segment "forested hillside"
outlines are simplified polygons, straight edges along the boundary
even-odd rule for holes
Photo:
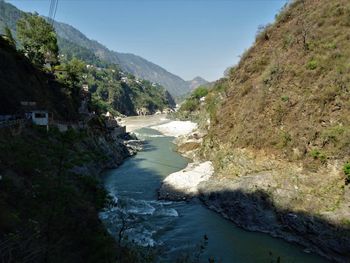
[[[94,109],[103,112],[111,111],[116,115],[122,114],[126,115],[151,114],[169,108],[174,107],[175,103],[172,97],[163,87],[158,84],[143,80],[137,78],[131,74],[124,73],[115,63],[120,63],[107,58],[111,56],[101,57],[96,55],[91,45],[89,49],[64,38],[57,36],[60,56],[62,63],[55,68],[58,73],[59,79],[73,81],[81,86],[85,84],[89,85],[93,96]],[[2,32],[6,26],[14,33],[17,31],[17,26],[14,22],[24,16],[24,13],[12,6],[1,1],[0,4],[0,24]],[[84,35],[74,29],[74,34],[75,38],[80,40],[81,45],[87,45],[86,43],[95,43],[96,47],[100,45],[87,39]],[[14,85],[6,89],[9,84],[1,86],[7,94],[15,90],[14,94],[22,91]],[[23,96],[12,97],[17,106],[19,101],[23,100]],[[28,99],[34,99],[35,95],[27,95]],[[9,74],[7,78],[13,77],[13,74]],[[13,83],[17,82],[15,78]],[[8,83],[12,83],[9,79]],[[7,96],[8,100],[11,97]],[[6,65],[5,61],[2,62]],[[6,107],[4,103],[3,107]]]
[[[78,94],[72,94],[68,93],[64,86],[53,78],[34,67],[28,59],[19,53],[4,40],[0,37],[0,95],[1,99],[0,110],[0,114],[12,114],[17,113],[21,114],[20,109],[20,105],[21,101],[35,101],[42,109],[46,109],[53,113],[56,118],[73,120],[78,118],[77,110],[80,102],[79,99]]]
[[[139,78],[145,79],[152,82],[158,83],[163,86],[174,96],[178,96],[188,92],[189,88],[187,83],[179,77],[169,72],[157,65],[133,54],[127,54],[115,52],[108,49],[104,46],[96,41],[88,39],[87,37],[78,30],[71,26],[63,23],[55,22],[54,26],[58,35],[60,49],[64,52],[68,50],[75,43],[75,50],[78,46],[81,52],[85,52],[84,56],[90,56],[95,55],[99,60],[112,64],[118,64],[121,68],[124,71],[132,74]],[[6,23],[14,32],[16,29],[16,21],[25,14],[12,5],[1,0],[0,3],[0,32],[3,32],[3,27]]]

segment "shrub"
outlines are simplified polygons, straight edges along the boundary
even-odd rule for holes
[[[336,49],[337,47],[336,43],[332,42],[330,43],[328,43],[324,46],[328,49]]]
[[[348,162],[343,166],[343,170],[346,177],[346,182],[347,184],[350,183],[350,162]]]
[[[340,137],[344,134],[345,130],[346,129],[342,126],[338,125],[337,126],[331,127],[327,129],[322,132],[321,137],[326,141],[332,142],[334,143],[338,141]]]
[[[292,141],[292,137],[291,136],[288,132],[282,131],[280,135],[280,141],[278,145],[276,145],[280,148],[284,148],[287,147],[290,142]]]
[[[292,46],[295,41],[294,36],[292,34],[288,34],[284,36],[283,39],[283,48],[287,49]]]
[[[284,103],[285,102],[289,101],[289,97],[287,96],[282,96],[281,99]]]
[[[266,24],[268,25],[259,25],[258,28],[256,35],[256,41],[263,40],[269,40],[269,36],[268,32],[270,27],[271,27],[271,24]]]
[[[316,160],[317,159],[321,161],[323,164],[326,161],[327,157],[326,155],[321,152],[317,149],[313,149],[313,151],[312,149],[310,153],[311,157],[312,157]]]
[[[196,110],[199,106],[199,101],[197,100],[189,99],[185,101],[181,106],[180,111],[188,111],[192,112]]]
[[[310,70],[315,70],[318,66],[318,62],[315,60],[311,60],[307,63],[306,68]]]
[[[193,98],[199,99],[206,96],[208,93],[208,89],[205,87],[201,86],[196,89],[194,91],[191,96]]]

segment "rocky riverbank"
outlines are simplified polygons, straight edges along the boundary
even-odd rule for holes
[[[198,188],[199,184],[210,179],[214,172],[213,164],[210,161],[202,162],[198,156],[198,150],[202,140],[202,136],[198,131],[197,124],[189,121],[171,121],[164,124],[153,126],[152,127],[167,136],[171,136],[175,137],[174,143],[177,145],[177,151],[186,157],[192,160],[186,168],[171,174],[164,179],[158,193],[160,199],[175,200],[185,200],[198,195]]]
[[[198,196],[208,208],[217,212],[246,230],[267,233],[272,236],[282,238],[290,242],[297,243],[305,247],[305,252],[315,252],[333,261],[340,262],[349,262],[350,256],[350,228],[344,228],[343,218],[350,217],[350,209],[341,205],[344,198],[350,198],[348,186],[343,187],[343,191],[339,192],[344,182],[342,177],[339,173],[339,164],[334,163],[314,173],[305,172],[298,163],[286,162],[264,152],[252,152],[247,149],[236,149],[234,155],[222,156],[224,169],[217,169],[215,175],[210,162],[203,162],[203,155],[199,153],[207,146],[203,140],[204,134],[196,130],[187,130],[182,134],[178,135],[174,141],[177,146],[177,151],[195,161],[181,171],[171,174],[164,180],[159,192],[159,199],[182,200]],[[176,126],[176,122],[155,127],[164,133],[170,131],[169,127]],[[207,154],[208,159],[218,160],[216,158],[212,158]],[[178,131],[174,130],[172,134],[176,135]],[[200,169],[206,165],[210,165],[205,169]],[[314,192],[315,187],[320,190]],[[210,149],[204,149],[207,153]],[[216,167],[220,164],[216,163]]]
[[[190,198],[198,195],[198,187],[201,182],[204,182],[210,179],[214,172],[214,170],[211,161],[200,163],[191,163],[184,169],[177,172],[171,174],[164,180],[162,185],[159,191],[159,199],[176,200],[181,200]]]
[[[229,149],[235,153],[221,156],[221,163],[215,163],[216,169],[215,177],[199,185],[199,197],[207,206],[247,230],[263,232],[305,246],[306,251],[313,251],[335,262],[349,262],[350,256],[350,228],[344,219],[350,217],[350,208],[343,205],[349,203],[349,186],[344,186],[343,176],[339,172],[340,168],[338,162],[333,162],[319,170],[312,172],[305,170],[301,164],[286,161],[263,151],[254,151],[247,149]],[[219,159],[212,150],[210,159],[215,160]]]
[[[213,178],[211,180],[201,183],[198,188],[200,199],[211,209],[217,212],[237,225],[247,230],[267,233],[274,237],[278,237],[291,242],[297,243],[305,247],[305,252],[315,252],[333,261],[340,262],[349,262],[349,229],[345,229],[331,223],[322,216],[317,214],[313,216],[306,212],[280,208],[276,207],[275,201],[269,192],[257,186],[258,178],[253,179],[248,177],[242,177],[236,181]],[[284,197],[279,197],[282,202],[286,201]],[[265,175],[261,174],[262,178]]]
[[[99,174],[105,170],[115,168],[119,166],[124,160],[134,155],[139,151],[142,150],[142,141],[137,139],[137,137],[129,133],[127,133],[117,138],[111,138],[105,134],[98,135],[93,138],[89,138],[82,143],[80,147],[84,148],[87,147],[96,150],[100,151],[104,156],[104,158],[91,160],[91,162],[85,163],[81,166],[76,166],[71,170],[75,173],[85,175],[95,175]]]

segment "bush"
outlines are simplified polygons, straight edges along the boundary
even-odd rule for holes
[[[350,183],[350,163],[348,162],[343,166],[343,170],[346,177],[346,182],[347,184]]]
[[[283,48],[285,48],[286,49],[291,47],[295,41],[294,36],[292,34],[288,34],[284,36],[283,41]]]
[[[323,164],[326,161],[327,157],[326,155],[321,152],[317,149],[313,149],[313,151],[312,149],[310,153],[311,157],[312,157],[316,160],[317,159],[321,161]]]
[[[332,127],[331,127],[327,129],[322,132],[321,137],[325,140],[323,141],[335,143],[338,142],[338,141],[344,133],[345,132],[345,128],[339,125],[336,126]]]
[[[205,87],[201,86],[196,89],[194,91],[191,96],[193,98],[199,99],[206,96],[208,93],[208,89]]]
[[[289,101],[289,97],[287,96],[282,96],[281,99],[284,103],[285,102]]]
[[[189,99],[185,101],[181,106],[180,111],[188,111],[192,112],[196,110],[199,106],[199,101],[197,100],[191,99]]]
[[[310,70],[315,70],[318,66],[318,62],[315,60],[311,60],[307,63],[306,68]]]

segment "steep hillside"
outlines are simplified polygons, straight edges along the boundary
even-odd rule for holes
[[[1,100],[0,109],[0,114],[9,114],[20,113],[20,106],[21,101],[33,101],[37,103],[37,108],[46,109],[53,113],[55,119],[68,119],[73,120],[78,118],[77,110],[79,106],[79,98],[67,90],[66,87],[54,80],[52,76],[48,75],[37,69],[22,55],[18,54],[17,51],[10,46],[0,36],[0,96]]]
[[[349,141],[350,137],[349,91],[350,69],[348,61],[350,57],[349,39],[350,35],[350,2],[340,0],[327,2],[320,0],[318,1],[297,1],[279,15],[275,24],[267,27],[258,34],[256,44],[245,53],[239,65],[231,70],[229,77],[229,88],[227,96],[218,112],[212,131],[216,137],[225,141],[229,139],[235,147],[252,147],[256,149],[266,149],[290,159],[296,158],[301,159],[307,158],[311,151],[318,150],[329,160],[344,158],[350,155]]]
[[[175,97],[182,95],[188,92],[189,88],[187,84],[184,80],[177,76],[169,72],[155,64],[144,59],[138,56],[131,54],[115,53],[119,59],[121,67],[124,71],[129,72],[137,77],[145,79],[162,85]]]
[[[61,38],[93,52],[98,58],[109,63],[118,64],[121,68],[123,70],[134,75],[139,78],[145,79],[162,85],[174,96],[182,95],[188,91],[188,86],[186,82],[179,77],[169,72],[157,65],[133,54],[127,54],[115,52],[108,49],[96,41],[93,41],[89,39],[79,31],[71,26],[63,23],[56,22],[54,25],[57,32],[60,37]],[[62,50],[66,49],[67,42],[63,41],[60,41],[60,47]]]
[[[75,44],[88,50],[94,54],[99,58],[107,62],[115,64],[120,64],[120,61],[117,56],[117,53],[112,51],[108,49],[104,46],[96,41],[88,39],[85,35],[78,30],[73,27],[69,25],[64,23],[54,22],[54,26],[57,33],[59,37],[70,42]],[[66,42],[60,42],[60,48],[65,49]]]
[[[167,71],[161,67],[140,57],[133,54],[129,54],[119,53],[108,49],[104,46],[96,41],[88,39],[87,37],[78,30],[71,26],[63,23],[55,22],[54,25],[59,37],[63,40],[59,41],[60,49],[64,50],[68,48],[66,45],[68,41],[93,52],[98,58],[109,63],[118,64],[120,65],[121,69],[134,75],[139,78],[145,79],[162,85],[174,96],[178,96],[188,92],[189,87],[185,81],[179,77]],[[0,33],[3,29],[3,27],[6,23],[14,32],[16,29],[16,22],[24,13],[12,5],[1,0],[0,1]]]
[[[216,171],[216,177],[202,186],[201,197],[210,207],[223,214],[239,225],[250,230],[267,232],[280,237],[303,244],[308,248],[339,262],[348,262],[350,255],[350,185],[350,63],[350,2],[346,0],[312,0],[308,1],[296,0],[286,7],[276,18],[276,22],[259,30],[255,43],[243,56],[239,64],[230,70],[228,77],[218,82],[207,96],[201,110],[207,109],[202,126],[209,126],[209,132],[204,140],[202,152],[204,157],[213,161]]]
[[[136,152],[125,143],[131,136],[124,135],[123,139],[114,137],[110,129],[106,128],[106,121],[100,116],[96,115],[86,123],[84,130],[72,129],[61,133],[54,125],[48,131],[45,127],[28,124],[18,124],[10,126],[1,125],[0,131],[0,259],[4,262],[87,262],[115,262],[136,262],[140,250],[118,245],[104,227],[99,217],[99,212],[113,203],[99,181],[97,175],[106,168],[116,167],[126,158]],[[23,114],[20,104],[21,101],[35,101],[38,109],[48,110],[56,120],[78,122],[79,118],[77,107],[79,96],[75,96],[70,86],[57,82],[52,76],[33,66],[25,56],[16,50],[0,36],[0,115]]]
[[[90,65],[84,72],[82,82],[89,85],[89,89],[92,94],[93,101],[99,110],[105,112],[113,112],[116,114],[122,114],[127,116],[141,114],[153,114],[158,111],[162,111],[166,109],[175,107],[175,103],[172,97],[166,89],[161,86],[142,79],[136,79],[132,74],[126,74],[112,66],[105,68],[97,68]]]

